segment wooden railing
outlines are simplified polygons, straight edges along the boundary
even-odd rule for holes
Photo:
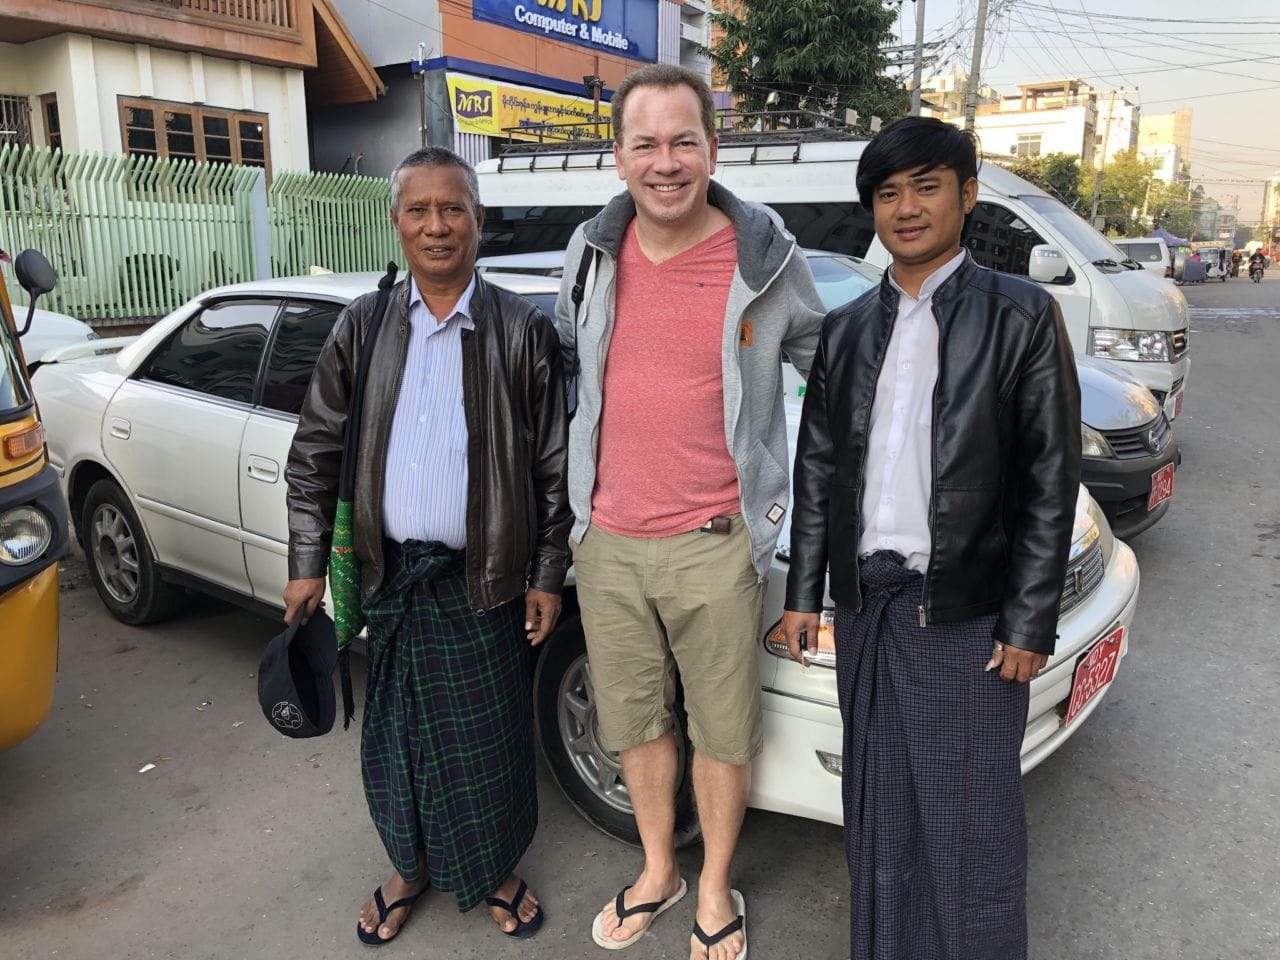
[[[294,29],[296,21],[293,0],[175,0],[168,0],[178,9],[217,18],[226,18],[242,24]]]

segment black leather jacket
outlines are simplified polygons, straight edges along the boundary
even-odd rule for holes
[[[476,610],[488,610],[522,594],[527,586],[559,594],[569,565],[567,537],[571,519],[567,497],[567,417],[558,336],[550,320],[530,301],[477,278],[470,311],[475,330],[462,333],[464,407],[469,436],[466,560],[469,601]],[[349,393],[376,298],[372,292],[353,301],[341,314],[320,356],[308,390],[286,468],[290,534],[289,578],[325,576],[334,514]],[[383,581],[382,508],[388,435],[404,372],[408,345],[408,278],[393,287],[387,312],[376,341],[366,389],[356,483],[354,534],[366,597]]]
[[[1043,289],[1028,281],[979,267],[969,258],[933,295],[932,307],[939,331],[940,366],[933,402],[933,477],[930,519],[932,546],[920,610],[921,623],[952,622],[998,611],[995,639],[1036,652],[1051,654],[1072,532],[1081,466],[1080,393],[1070,344],[1057,303]],[[886,276],[878,288],[828,315],[807,387],[795,461],[791,554],[786,608],[810,613],[822,609],[828,562],[831,598],[840,606],[861,610],[858,557],[866,451],[875,388],[898,311],[898,294]]]

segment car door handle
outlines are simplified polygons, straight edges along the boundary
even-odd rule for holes
[[[250,477],[266,483],[274,483],[278,481],[280,472],[279,465],[276,461],[256,455],[248,455],[247,460],[247,472]]]
[[[109,429],[111,436],[121,439],[129,439],[131,432],[131,424],[129,420],[117,417],[112,417]]]

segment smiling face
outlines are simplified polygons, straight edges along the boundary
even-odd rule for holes
[[[683,84],[669,87],[650,86],[634,88],[626,97],[622,143],[613,145],[620,180],[624,180],[637,208],[637,217],[664,228],[686,224],[705,212],[709,179],[715,168],[717,142],[708,138],[703,126],[700,102],[693,90]]]
[[[873,213],[877,235],[893,258],[895,265],[924,269],[939,267],[959,252],[965,217],[975,206],[978,186],[975,178],[961,185],[954,170],[947,167],[936,167],[926,172],[921,168],[895,173],[878,186],[873,193]]]
[[[410,269],[419,286],[434,289],[455,287],[469,283],[477,255],[485,209],[474,204],[463,170],[451,165],[405,167],[398,175],[397,206],[390,212]]]

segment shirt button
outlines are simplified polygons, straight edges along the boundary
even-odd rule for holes
[[[910,370],[911,366],[910,362],[902,362],[902,370]]]
[[[411,469],[417,470],[418,464],[416,463],[411,463]]]
[[[426,419],[426,417],[424,416],[420,416],[419,421],[421,423],[425,423]]]

